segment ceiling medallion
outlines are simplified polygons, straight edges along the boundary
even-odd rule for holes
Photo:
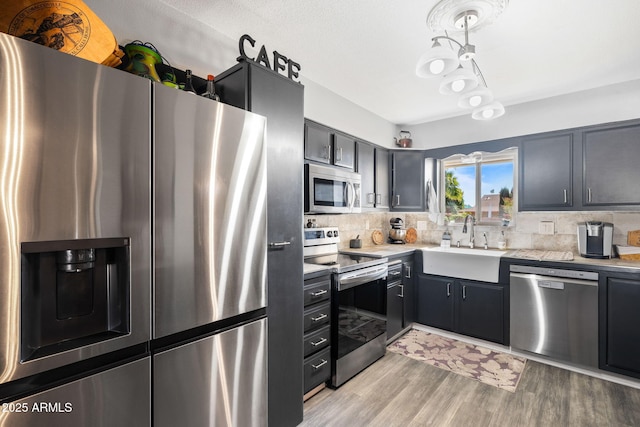
[[[467,20],[467,29],[471,32],[490,24],[496,20],[508,6],[509,0],[441,0],[430,12],[427,17],[427,25],[430,30],[435,33],[441,33],[446,32],[451,33],[464,32],[463,18]],[[464,16],[467,11],[473,11],[474,16]]]

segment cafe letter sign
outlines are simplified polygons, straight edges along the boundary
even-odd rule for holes
[[[272,64],[270,61],[270,56],[267,52],[265,45],[262,45],[258,53],[257,57],[249,57],[245,50],[245,44],[248,43],[251,47],[255,47],[256,41],[251,36],[244,34],[239,40],[239,47],[240,57],[261,64],[267,68],[271,69],[280,74],[281,71],[286,71],[287,77],[293,80],[299,76],[299,72],[301,68],[300,64],[274,50],[272,53]]]

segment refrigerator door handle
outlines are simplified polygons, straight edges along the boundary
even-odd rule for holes
[[[292,244],[292,242],[290,241],[283,241],[279,242],[270,242],[269,244],[269,248],[283,248]]]

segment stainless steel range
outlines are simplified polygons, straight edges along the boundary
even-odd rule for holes
[[[338,387],[385,354],[386,332],[386,302],[387,258],[380,258],[343,254],[338,251],[340,239],[338,227],[324,227],[304,229],[304,257],[306,263],[334,266],[332,285],[332,367],[331,386]]]

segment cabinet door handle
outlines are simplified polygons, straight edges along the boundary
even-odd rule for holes
[[[315,365],[311,365],[314,370],[316,370],[325,365],[328,363],[327,360],[321,359],[321,362],[319,364]]]
[[[397,195],[393,198],[395,198],[396,202],[394,206],[399,206],[400,204],[400,195]]]
[[[377,193],[376,192],[375,199],[375,203],[379,205],[381,204],[381,194]]]
[[[328,317],[326,313],[325,315],[324,313],[316,317],[312,317],[311,319],[313,322],[317,322],[324,319]]]
[[[565,204],[567,204],[568,200],[567,194],[568,196],[567,189],[563,189],[564,203]]]
[[[343,159],[343,151],[342,147],[338,147],[338,155],[336,161],[342,161]]]
[[[327,340],[326,338],[322,338],[316,342],[310,342],[311,345],[315,347],[323,344],[327,342]]]
[[[451,283],[449,283],[451,282],[447,283],[447,297],[450,297],[451,295]]]
[[[376,202],[376,197],[375,193],[368,193],[367,196],[367,203],[370,205],[374,205]]]
[[[316,291],[311,293],[312,298],[313,297],[317,297],[325,294],[329,291],[325,289],[324,290]]]
[[[592,200],[592,193],[591,188],[588,188],[588,202],[591,202]]]
[[[465,300],[466,300],[466,285],[463,285],[462,290],[462,299]]]
[[[402,285],[398,285],[399,290],[400,292],[397,296],[401,298],[404,298],[404,286]]]
[[[330,144],[325,146],[324,145],[323,152],[323,156],[321,156],[327,160],[330,160],[331,147]]]
[[[407,265],[405,265],[405,273],[406,271],[405,278],[411,279],[411,266]]]

